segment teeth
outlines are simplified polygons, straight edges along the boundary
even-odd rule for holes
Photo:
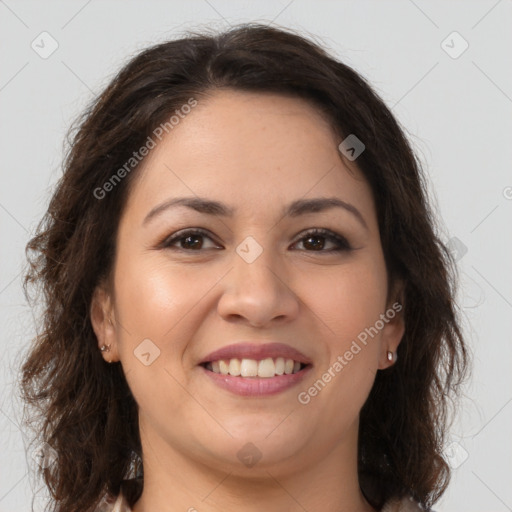
[[[274,377],[275,375],[275,364],[272,358],[267,358],[258,362],[258,377],[263,377],[265,378],[270,377]]]
[[[229,374],[233,376],[237,376],[241,375],[241,364],[239,360],[237,359],[231,359],[229,362]]]
[[[277,375],[281,375],[284,374],[285,366],[285,362],[284,358],[280,357],[277,357],[275,361],[275,372]]]
[[[207,368],[216,373],[235,376],[267,378],[279,375],[297,373],[301,367],[301,363],[292,359],[286,359],[282,357],[275,358],[267,358],[259,361],[252,359],[241,359],[235,358],[228,360],[224,360],[214,361],[208,364]]]
[[[242,360],[240,364],[241,371],[240,375],[243,377],[254,377],[258,375],[258,363],[256,360],[246,359],[242,359]]]
[[[220,360],[219,363],[219,369],[221,374],[226,375],[229,373],[229,367],[228,362],[224,360]]]

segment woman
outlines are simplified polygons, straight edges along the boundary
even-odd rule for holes
[[[441,453],[447,426],[447,399],[458,390],[467,366],[467,355],[454,304],[453,260],[436,233],[419,164],[391,112],[358,74],[297,34],[258,25],[243,25],[217,35],[197,35],[151,47],[129,62],[85,114],[66,161],[64,173],[36,236],[28,244],[31,265],[25,284],[40,283],[46,306],[43,327],[22,370],[26,401],[41,413],[41,438],[56,460],[42,469],[56,511],[264,510],[383,511],[427,510],[440,498],[449,480],[449,468]]]

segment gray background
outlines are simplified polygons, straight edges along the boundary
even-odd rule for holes
[[[289,1],[233,2],[219,0],[120,2],[95,0],[55,2],[0,0],[0,109],[2,118],[0,137],[1,172],[0,205],[1,246],[0,285],[1,327],[0,403],[0,512],[29,511],[32,493],[34,464],[21,429],[21,410],[16,384],[19,362],[34,333],[34,313],[26,304],[21,287],[25,244],[45,210],[52,185],[59,175],[66,129],[93,96],[100,92],[127,58],[149,44],[180,35],[188,29],[207,27],[223,28],[241,21],[260,21],[298,29],[305,34],[313,34],[318,41],[370,80],[405,128],[429,175],[434,204],[443,224],[443,239],[451,244],[459,259],[461,286],[459,298],[466,333],[474,355],[474,376],[466,387],[462,410],[451,430],[451,446],[446,450],[454,470],[452,483],[435,510],[455,512],[512,511],[512,406],[510,322],[512,310],[511,262],[512,176],[510,169],[512,146],[511,0],[473,1]],[[40,53],[49,52],[52,44],[59,44],[56,51],[45,59],[31,47],[32,41]],[[465,40],[470,45],[459,57]]]

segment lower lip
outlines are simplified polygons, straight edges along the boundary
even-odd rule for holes
[[[265,396],[277,394],[294,386],[300,382],[311,370],[312,366],[308,365],[298,372],[294,374],[285,374],[277,376],[265,378],[251,377],[243,377],[219,374],[202,367],[203,370],[214,383],[220,387],[238,395],[245,396]]]

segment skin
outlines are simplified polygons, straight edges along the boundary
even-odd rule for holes
[[[109,285],[98,285],[91,306],[91,319],[99,343],[112,345],[104,360],[121,363],[138,406],[145,477],[143,493],[133,511],[284,511],[374,511],[360,491],[357,473],[357,442],[359,413],[371,389],[377,371],[391,366],[385,352],[395,352],[404,332],[403,317],[399,313],[305,406],[297,401],[298,393],[307,389],[350,347],[352,342],[399,298],[395,292],[388,302],[387,276],[371,189],[355,164],[340,157],[338,138],[318,110],[305,101],[278,95],[225,91],[209,94],[151,151],[137,177],[119,223],[115,264]],[[308,377],[297,386],[275,395],[261,398],[237,396],[214,385],[197,364],[212,350],[242,340],[286,342],[311,358],[314,366]],[[164,211],[143,225],[146,214],[167,199],[184,196],[199,196],[225,203],[237,211],[232,218],[200,213],[182,206]],[[355,206],[366,222],[367,228],[350,212],[339,207],[295,217],[282,217],[281,208],[296,199],[334,196]],[[174,249],[159,247],[159,242],[184,228],[204,228],[212,236],[174,243]],[[321,236],[309,242],[306,233],[312,228],[326,228],[346,238],[353,251],[329,252],[337,244]],[[250,264],[236,253],[236,248],[247,236],[253,236],[264,252]],[[160,349],[160,355],[147,367],[133,354],[139,344],[148,337]],[[263,457],[250,468],[236,454],[247,442],[252,442]],[[202,242],[200,250],[189,248]]]

